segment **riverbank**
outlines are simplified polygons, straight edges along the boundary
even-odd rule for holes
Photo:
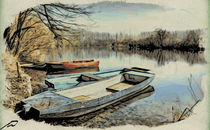
[[[26,98],[41,92],[45,91],[44,85],[44,81],[46,76],[46,72],[29,69],[24,69],[20,67],[18,59],[15,57],[14,57],[8,53],[5,53],[2,62],[4,70],[5,78],[4,87],[2,88],[4,92],[3,95],[2,103],[4,107],[8,108],[13,110],[16,104],[17,103]]]

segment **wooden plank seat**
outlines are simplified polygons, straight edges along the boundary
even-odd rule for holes
[[[78,81],[98,81],[104,79],[104,78],[93,74],[87,73],[86,74],[82,74],[78,79]]]
[[[114,92],[122,91],[123,90],[129,88],[133,86],[132,84],[129,84],[125,82],[122,82],[115,84],[106,88],[107,91]]]
[[[74,100],[83,102],[84,101],[92,100],[92,98],[88,96],[82,95],[80,96],[75,97],[71,98],[74,99]]]

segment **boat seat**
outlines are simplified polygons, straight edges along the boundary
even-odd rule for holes
[[[126,82],[127,82],[134,85],[147,79],[147,77],[145,76],[135,76],[135,74],[132,74],[126,73],[122,76],[124,76]]]
[[[88,96],[82,95],[79,96],[71,98],[74,99],[74,100],[83,102],[84,101],[92,100],[92,98]]]
[[[122,90],[132,87],[133,85],[125,82],[122,82],[115,84],[106,88],[107,91],[114,92],[122,91]]]
[[[82,75],[78,78],[78,81],[97,81],[105,79],[104,78],[99,76],[88,73],[84,74],[80,74]]]

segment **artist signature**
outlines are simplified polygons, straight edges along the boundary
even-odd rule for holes
[[[13,120],[11,121],[7,124],[0,128],[0,130],[1,130],[7,127],[13,127],[17,125],[18,121],[19,120]]]

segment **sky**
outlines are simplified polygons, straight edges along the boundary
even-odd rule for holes
[[[203,28],[207,28],[208,4],[208,0],[131,0],[127,1],[117,0],[112,1],[92,0],[70,0],[72,1],[64,0],[60,0],[61,3],[70,4],[77,4],[83,6],[93,5],[92,12],[95,12],[90,16],[95,22],[89,22],[91,21],[86,19],[80,18],[78,20],[80,23],[84,22],[88,25],[92,25],[85,28],[90,31],[102,32],[117,33],[121,32],[131,34],[137,34],[141,32],[149,31],[153,31],[158,28],[166,29],[170,31],[181,30],[185,30]],[[15,15],[20,11],[25,9],[31,7],[44,3],[57,2],[57,0],[44,0],[46,1],[38,0],[26,0],[28,1],[20,0],[4,0],[3,5],[3,12],[4,16],[8,16],[3,19],[3,26],[5,27],[11,24],[14,19]],[[8,8],[8,4],[9,5],[14,8]]]
[[[133,34],[137,34],[140,32],[148,31],[152,31],[157,28],[161,28],[174,31],[175,30],[183,30],[203,28],[207,27],[206,11],[204,10],[205,6],[201,7],[193,5],[186,6],[180,7],[179,5],[175,6],[165,4],[149,3],[143,3],[113,2],[98,2],[100,3],[90,4],[94,7],[91,10],[94,12],[91,17],[97,23],[89,30],[100,32],[106,32],[115,33],[119,32]],[[189,2],[185,4],[191,4]],[[184,4],[182,2],[179,4]]]

